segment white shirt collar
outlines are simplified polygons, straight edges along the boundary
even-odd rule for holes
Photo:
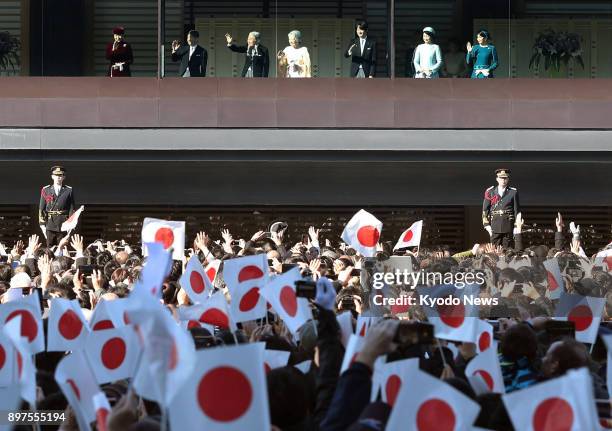
[[[57,194],[55,195],[59,195],[59,191],[61,190],[61,186],[53,185],[55,193]]]
[[[506,188],[503,188],[500,186],[497,187],[498,193],[501,197],[505,192],[507,190],[507,186]]]

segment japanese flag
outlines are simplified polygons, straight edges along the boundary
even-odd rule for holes
[[[96,419],[96,409],[93,402],[94,397],[101,393],[100,389],[96,381],[93,373],[83,351],[77,350],[66,356],[58,363],[55,373],[55,379],[76,415],[80,429],[90,429],[89,424]]]
[[[352,334],[349,339],[346,348],[345,352],[341,366],[340,373],[342,373],[350,367],[356,359],[358,354],[361,350],[365,342],[365,338],[354,334]]]
[[[557,258],[552,258],[542,262],[547,272],[547,285],[546,296],[551,299],[557,299],[561,296],[561,292],[565,290],[564,282],[558,262]]]
[[[185,221],[173,221],[151,218],[145,218],[143,222],[142,235],[142,245],[144,257],[148,255],[148,248],[147,243],[160,243],[164,250],[172,249],[172,258],[176,260],[182,260],[184,256],[185,230]]]
[[[196,351],[196,367],[171,404],[169,410],[171,430],[177,430],[238,431],[269,430],[271,426],[269,414],[268,397],[263,358],[264,343],[256,343],[202,350]]]
[[[17,376],[18,375],[17,364],[17,352],[11,339],[4,334],[3,331],[0,331],[0,387],[8,386],[13,383],[17,383],[19,380]]]
[[[107,300],[101,299],[97,304],[93,311],[89,324],[92,331],[97,331],[122,327],[126,325],[129,319],[125,313],[125,300],[118,299],[116,300]]]
[[[82,205],[79,209],[74,212],[66,221],[62,223],[61,227],[61,231],[71,231],[75,229],[78,223],[78,220],[81,214],[84,210],[84,206]]]
[[[612,397],[612,335],[603,335],[602,337],[607,349],[607,369],[606,380],[608,392],[610,397]]]
[[[97,431],[106,431],[108,428],[108,416],[111,410],[110,404],[104,392],[100,392],[93,396],[93,403],[96,415],[96,419]]]
[[[420,220],[415,222],[406,230],[402,233],[395,246],[393,250],[410,247],[416,246],[420,246],[421,237],[423,222],[424,221]]]
[[[380,379],[381,385],[381,400],[393,407],[401,388],[404,383],[410,384],[408,380],[407,380],[413,371],[419,368],[419,358],[412,358],[386,363],[381,368],[381,375]]]
[[[35,354],[45,350],[45,344],[40,305],[37,293],[0,305],[0,324],[5,324],[17,317],[21,317],[21,336],[26,338],[25,344],[27,351],[31,354]]]
[[[206,273],[204,268],[196,254],[188,261],[184,272],[179,281],[180,285],[186,292],[189,297],[194,303],[203,302],[209,297],[213,290],[212,282]]]
[[[283,367],[287,365],[289,359],[290,353],[289,351],[271,350],[266,349],[264,352],[264,369],[266,374],[273,369]]]
[[[598,430],[599,428],[591,376],[586,368],[575,370],[570,370],[564,376],[534,385],[528,388],[505,395],[502,398],[515,429],[525,431],[569,430],[573,431]]]
[[[470,430],[480,411],[480,406],[456,389],[441,380],[421,371],[416,367],[406,369],[405,380],[406,384],[402,384],[397,397],[386,427],[386,431],[407,430],[430,431],[451,431]]]
[[[483,320],[478,320],[477,325],[477,343],[476,341],[477,352],[481,353],[488,350],[493,344],[493,340],[494,330],[493,326],[487,322]]]
[[[296,297],[296,291],[295,282],[301,279],[299,268],[294,269],[270,279],[261,293],[283,321],[292,334],[296,334],[299,328],[312,318],[312,312],[307,298]]]
[[[120,328],[96,332],[92,332],[87,339],[85,349],[86,355],[96,378],[97,382],[101,384],[112,382],[123,379],[133,377],[137,360],[141,350],[139,342],[134,329],[130,326],[125,326]]]
[[[33,361],[33,357],[29,349],[30,347],[27,338],[23,334],[23,324],[21,315],[18,315],[9,321],[2,327],[3,335],[11,341],[15,358],[13,365],[13,372],[15,377],[21,384],[21,397],[32,405],[36,402],[36,369]]]
[[[205,272],[212,286],[213,284],[213,287],[218,274],[220,265],[221,265],[222,261],[218,259],[212,259],[207,265],[205,269]]]
[[[612,248],[610,249],[606,249],[601,251],[596,254],[595,260],[596,264],[601,264],[599,265],[605,266],[605,268],[608,272],[612,272]]]
[[[379,321],[382,320],[382,317],[365,316],[359,315],[357,319],[356,328],[356,334],[361,337],[365,337],[369,329],[373,326]]]
[[[576,339],[581,342],[593,344],[596,338],[606,299],[604,298],[590,297],[579,295],[563,293],[560,298],[559,303],[555,311],[556,319],[574,322]]]
[[[172,255],[164,249],[160,243],[150,243],[148,247],[149,254],[147,258],[139,279],[136,282],[130,294],[131,299],[147,300],[144,297],[162,298],[162,285],[165,278],[169,273],[172,266]]]
[[[266,254],[261,254],[231,259],[224,261],[223,277],[231,296],[231,314],[234,321],[239,322],[247,321],[265,317],[267,308],[265,299],[260,294],[260,289],[263,289],[268,280],[268,267]]]
[[[354,215],[344,228],[341,237],[343,241],[365,257],[373,257],[376,253],[376,246],[380,238],[383,224],[371,214],[362,209]]]
[[[496,348],[490,348],[485,351],[475,356],[468,364],[465,370],[465,374],[472,387],[477,394],[488,393],[486,392],[505,393],[505,387]]]
[[[212,296],[202,303],[191,306],[179,308],[179,319],[189,321],[196,321],[207,324],[217,326],[223,329],[229,329],[232,331],[236,331],[236,326],[231,317],[228,304],[222,291],[217,291]]]
[[[443,339],[467,342],[477,342],[479,307],[470,301],[474,298],[478,298],[479,292],[479,285],[467,285],[462,290],[452,285],[440,285],[438,286],[417,288],[424,311],[428,318],[429,322],[435,326],[435,337]],[[424,301],[430,303],[433,299],[435,305],[425,305]]]
[[[83,348],[87,337],[89,333],[89,326],[83,314],[78,301],[59,298],[52,298],[48,321],[47,351],[68,351],[79,350]]]

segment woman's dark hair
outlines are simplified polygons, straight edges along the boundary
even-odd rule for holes
[[[363,20],[361,21],[357,21],[356,24],[355,29],[360,28],[365,31],[369,30],[368,29],[368,25],[367,21]]]
[[[481,29],[477,34],[477,36],[480,36],[488,40],[490,39],[490,34],[487,30],[483,29]]]
[[[0,264],[0,281],[10,282],[10,280],[12,277],[12,273],[13,273],[11,265],[7,264]]]
[[[524,357],[533,363],[536,359],[538,345],[535,331],[526,323],[519,323],[509,328],[503,335],[501,341],[501,351],[505,358],[511,361],[517,361]]]
[[[271,422],[279,428],[284,429],[300,424],[307,418],[310,408],[308,396],[308,380],[299,370],[293,367],[283,367],[271,370],[267,375],[267,380],[268,394],[270,409]]]

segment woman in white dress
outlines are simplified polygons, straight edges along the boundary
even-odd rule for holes
[[[433,28],[429,27],[425,27],[423,30],[423,39],[424,43],[417,46],[414,53],[413,63],[416,72],[415,74],[415,78],[439,78],[439,71],[443,63],[441,51],[438,45],[433,43],[433,39],[435,32]]]
[[[298,78],[311,77],[311,64],[308,49],[300,46],[302,37],[301,32],[297,30],[293,30],[288,34],[289,44],[284,50],[278,52],[279,68],[279,76],[282,76],[290,78]]]

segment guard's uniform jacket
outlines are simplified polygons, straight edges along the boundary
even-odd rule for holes
[[[517,215],[520,211],[519,206],[519,202],[518,191],[512,187],[507,187],[502,196],[499,195],[497,186],[493,186],[488,188],[485,192],[482,211],[482,221],[484,227],[491,226],[493,234],[508,234],[512,235]]]
[[[61,232],[61,226],[75,210],[75,202],[72,187],[64,185],[62,185],[57,196],[53,185],[47,185],[41,189],[41,193],[39,207],[39,224],[46,226],[47,231]]]

